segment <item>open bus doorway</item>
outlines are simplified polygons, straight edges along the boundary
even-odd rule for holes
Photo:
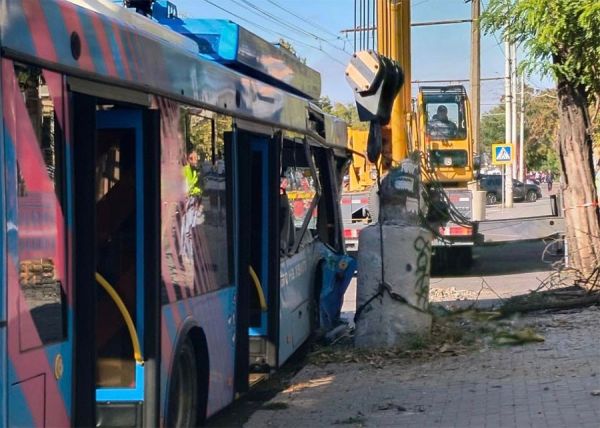
[[[95,169],[96,229],[97,273],[105,279],[108,285],[96,287],[97,314],[95,331],[97,360],[96,383],[99,389],[96,395],[105,395],[104,388],[134,388],[139,382],[134,352],[134,345],[123,314],[119,310],[116,299],[121,299],[128,314],[138,327],[143,325],[143,309],[136,303],[143,302],[143,287],[137,286],[143,283],[143,247],[139,245],[143,238],[143,221],[136,220],[138,215],[143,220],[143,215],[137,212],[142,190],[138,160],[142,134],[141,129],[140,111],[115,110],[99,110],[97,114],[97,133]]]
[[[82,94],[74,94],[74,166],[76,187],[75,202],[76,231],[74,256],[78,283],[76,308],[82,308],[76,313],[78,361],[76,367],[76,388],[81,397],[76,406],[76,423],[86,425],[92,420],[96,426],[135,426],[152,425],[157,419],[155,406],[142,406],[157,389],[157,350],[159,270],[157,266],[159,231],[158,143],[152,143],[152,138],[158,138],[157,113],[132,105],[122,105]]]
[[[276,139],[265,134],[253,133],[238,128],[236,144],[239,176],[236,206],[238,211],[239,227],[239,255],[238,259],[240,276],[238,295],[239,303],[238,309],[237,390],[243,392],[277,367],[278,307],[278,290],[275,286],[279,279],[278,232],[275,201],[277,193],[278,169]]]

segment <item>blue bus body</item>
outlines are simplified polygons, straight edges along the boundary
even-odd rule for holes
[[[354,263],[344,252],[338,197],[348,158],[344,123],[321,112],[313,103],[321,88],[318,73],[231,23],[185,24],[167,16],[158,23],[107,2],[91,0],[0,0],[0,46],[2,50],[0,73],[1,118],[0,123],[0,216],[5,226],[0,233],[1,278],[0,293],[0,426],[192,426],[230,404],[236,395],[247,391],[251,373],[270,372],[283,364],[317,327],[333,328]],[[210,58],[198,48],[198,34],[212,34],[249,41],[290,70],[288,75],[241,57],[239,50]],[[167,19],[185,29],[184,36],[164,26]]]

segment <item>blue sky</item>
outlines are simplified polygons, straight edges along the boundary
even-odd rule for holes
[[[344,68],[353,49],[353,35],[344,36],[339,31],[354,27],[354,0],[170,0],[179,6],[179,12],[191,17],[226,18],[238,23],[267,40],[276,42],[281,36],[291,42],[300,56],[307,58],[307,63],[322,74],[322,93],[334,101],[353,102],[353,96],[344,78]],[[464,79],[469,77],[470,23],[412,28],[412,80],[449,79]],[[412,0],[412,22],[470,18],[470,4],[460,0]],[[481,51],[481,77],[501,77],[504,73],[504,48],[494,36],[482,36]],[[503,80],[482,82],[482,111],[486,111],[498,102],[504,91]],[[536,87],[546,87],[552,82],[533,77],[528,81]],[[273,16],[267,17],[255,8],[259,8]],[[482,0],[484,8],[490,0]]]

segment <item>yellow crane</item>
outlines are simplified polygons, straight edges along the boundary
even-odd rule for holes
[[[413,110],[411,87],[411,29],[409,0],[375,0],[377,16],[377,54],[398,63],[404,75],[404,83],[393,102],[389,123],[382,128],[382,151],[376,166],[364,157],[355,156],[355,162],[349,174],[347,192],[342,199],[342,213],[346,224],[344,232],[348,250],[356,250],[358,243],[358,233],[365,223],[369,222],[376,207],[369,204],[369,194],[373,195],[373,191],[378,168],[382,174],[406,157],[411,151],[418,150],[424,155],[423,182],[434,192],[443,193],[442,197],[455,211],[456,217],[470,218],[473,208],[473,193],[466,187],[473,181],[477,166],[473,157],[471,110],[466,91],[463,86],[420,87]],[[440,234],[458,245],[450,250],[444,245],[439,248],[438,254],[447,253],[452,257],[470,260],[471,246],[474,242],[475,232],[469,223],[461,224],[450,222],[440,229]],[[349,146],[356,152],[367,153],[368,132],[351,130],[349,134]],[[367,66],[371,59],[364,55]],[[357,69],[349,66],[352,75]]]

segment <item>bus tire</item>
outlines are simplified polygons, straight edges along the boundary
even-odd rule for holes
[[[169,384],[167,400],[167,414],[165,420],[165,426],[171,428],[191,428],[201,426],[205,423],[208,392],[208,356],[204,343],[202,343],[203,335],[200,330],[196,328],[187,333],[177,349],[173,362]]]

